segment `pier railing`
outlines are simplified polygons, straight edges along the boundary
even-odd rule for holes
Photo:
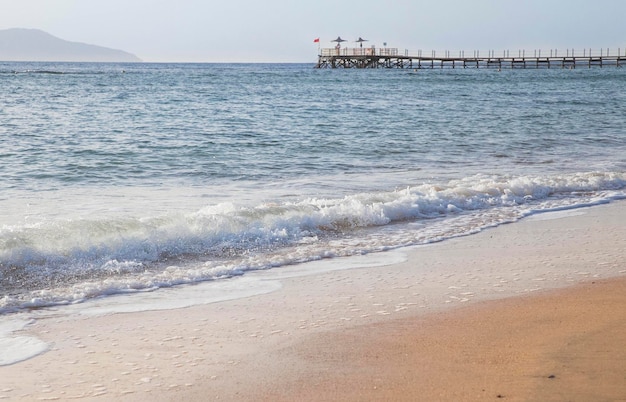
[[[333,56],[383,56],[381,57],[390,56],[398,56],[398,48],[378,48],[370,47],[368,48],[324,48],[320,49],[320,56],[326,56],[324,57]]]
[[[577,49],[573,48],[559,49],[538,49],[528,50],[524,49],[512,50],[476,50],[468,51],[464,50],[452,51],[448,50],[438,51],[433,50],[425,51],[421,50],[413,51],[406,49],[404,51],[404,56],[438,58],[522,58],[569,57],[626,57],[626,47],[624,48],[587,48]]]
[[[406,49],[401,54],[398,48],[382,48],[368,47],[366,48],[321,48],[319,55],[324,57],[335,56],[395,56],[402,55],[406,57],[421,58],[512,58],[581,57],[626,57],[626,48],[601,48],[597,49],[589,48],[578,49],[572,48],[562,49],[541,49],[527,50],[523,49],[515,50],[474,50],[470,51],[462,50],[455,51],[445,50],[433,50],[425,51],[421,50],[413,51]]]

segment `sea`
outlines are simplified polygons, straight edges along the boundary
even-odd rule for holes
[[[165,289],[228,280],[262,270],[273,272],[307,262],[373,254],[465,236],[541,213],[604,204],[626,198],[626,69],[613,67],[526,70],[462,69],[421,70],[405,69],[315,69],[313,64],[0,63],[0,315],[68,305],[130,293],[157,295]]]

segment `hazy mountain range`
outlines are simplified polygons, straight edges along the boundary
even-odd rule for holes
[[[0,61],[59,61],[82,62],[141,62],[138,57],[128,52],[99,46],[63,40],[40,30],[32,29],[13,28],[13,29],[0,30]]]

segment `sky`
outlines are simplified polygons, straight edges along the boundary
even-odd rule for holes
[[[320,47],[333,47],[331,40],[339,36],[347,40],[342,46],[355,47],[358,36],[368,40],[365,46],[390,47],[414,54],[419,50],[426,52],[447,50],[456,54],[463,49],[466,55],[475,50],[510,51],[544,49],[626,49],[626,0],[363,0],[357,1],[323,0],[0,0],[0,29],[17,28],[38,28],[65,40],[87,43],[127,51],[148,62],[317,62],[318,46],[313,40],[320,37]]]

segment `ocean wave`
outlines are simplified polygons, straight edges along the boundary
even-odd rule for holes
[[[148,217],[133,216],[91,219],[40,220],[34,223],[5,226],[0,229],[0,288],[5,295],[0,301],[0,310],[18,306],[32,307],[73,302],[108,294],[157,288],[239,275],[251,270],[264,269],[322,258],[379,251],[409,245],[428,243],[478,231],[486,227],[516,220],[538,211],[594,204],[625,196],[626,173],[591,172],[549,176],[474,176],[438,183],[428,183],[387,192],[363,192],[339,198],[309,198],[286,202],[269,202],[251,206],[243,206],[230,202],[206,206],[189,214],[179,212]]]

